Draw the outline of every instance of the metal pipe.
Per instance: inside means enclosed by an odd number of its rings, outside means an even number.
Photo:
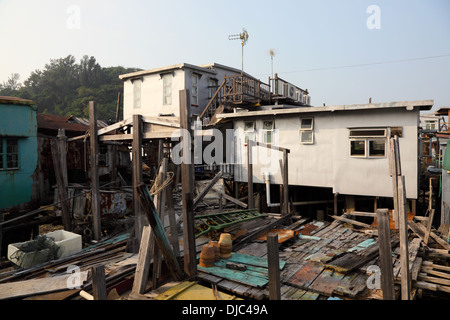
[[[265,182],[266,186],[266,198],[267,206],[270,207],[279,207],[280,205],[280,203],[271,203],[270,190],[270,174],[268,173],[264,173]]]

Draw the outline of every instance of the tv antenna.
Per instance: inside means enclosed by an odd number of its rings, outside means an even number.
[[[274,77],[273,68],[273,61],[275,54],[276,56],[275,48],[274,50],[273,48],[269,50],[269,54],[271,58],[271,70],[272,78]]]
[[[243,32],[239,34],[233,35],[229,35],[229,40],[241,40],[242,48],[242,72],[243,74],[244,64],[244,47],[248,41],[249,36],[247,31],[244,27],[243,29]]]

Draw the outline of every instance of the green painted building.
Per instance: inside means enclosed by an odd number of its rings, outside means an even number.
[[[19,207],[30,203],[34,200],[34,176],[38,163],[37,119],[37,107],[35,102],[18,98],[0,96],[0,210],[15,207]]]

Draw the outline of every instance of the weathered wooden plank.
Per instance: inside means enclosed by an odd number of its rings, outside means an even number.
[[[83,271],[74,276],[73,274],[55,277],[27,280],[23,281],[9,282],[0,284],[0,299],[5,299],[18,298],[35,295],[66,290],[72,289],[74,288],[68,288],[68,284],[72,284],[72,280],[76,280],[80,286],[87,280],[88,275],[88,271]]]
[[[94,239],[98,241],[101,239],[101,229],[100,190],[99,183],[98,160],[99,151],[98,140],[98,136],[97,115],[94,103],[93,101],[89,101],[89,121],[90,125],[89,129],[90,133],[90,157],[91,187],[92,191],[91,202],[91,210],[93,218],[93,227]]]
[[[149,274],[151,255],[151,248],[150,244],[151,236],[151,226],[144,226],[142,234],[142,238],[140,244],[138,259],[137,263],[136,268],[132,290],[132,294],[144,294],[147,284]]]
[[[91,268],[92,278],[92,288],[94,300],[106,300],[107,298],[106,286],[105,275],[105,266],[103,265],[96,265]]]
[[[268,263],[269,285],[269,300],[280,300],[281,296],[280,287],[280,281],[279,252],[278,235],[274,234],[270,234],[267,236],[268,258]]]
[[[411,288],[411,278],[409,266],[408,239],[408,229],[407,218],[406,201],[405,178],[404,176],[398,176],[398,193],[399,215],[399,228],[400,246],[401,274],[401,292],[402,300],[410,300]]]
[[[388,209],[377,209],[378,232],[379,252],[380,256],[381,278],[381,287],[383,294],[383,300],[395,300],[394,280],[392,259],[391,242],[390,228],[389,223],[389,213]]]
[[[308,288],[310,290],[326,295],[331,296],[333,292],[338,285],[344,277],[344,274],[339,273],[328,269],[325,269],[312,283]]]
[[[298,288],[307,289],[312,282],[317,278],[324,269],[323,265],[319,263],[315,262],[309,261],[296,273],[287,281],[287,283]]]
[[[167,266],[174,280],[181,280],[182,276],[182,272],[171,247],[163,226],[160,220],[147,186],[145,184],[141,184],[136,188],[138,188],[139,194],[142,204],[145,213],[154,233],[157,244],[160,249],[165,260]]]

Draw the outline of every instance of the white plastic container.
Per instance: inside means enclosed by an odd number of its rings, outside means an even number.
[[[56,231],[45,234],[46,237],[54,239],[56,245],[60,246],[62,253],[59,259],[64,258],[73,255],[82,251],[82,239],[81,235],[70,232],[63,230]],[[7,256],[9,260],[20,267],[24,268],[28,268],[35,265],[48,262],[39,257],[44,257],[48,255],[48,249],[41,250],[37,256],[35,252],[25,253],[20,262],[15,258],[15,253],[19,250],[20,246],[26,242],[8,244],[8,254]]]

